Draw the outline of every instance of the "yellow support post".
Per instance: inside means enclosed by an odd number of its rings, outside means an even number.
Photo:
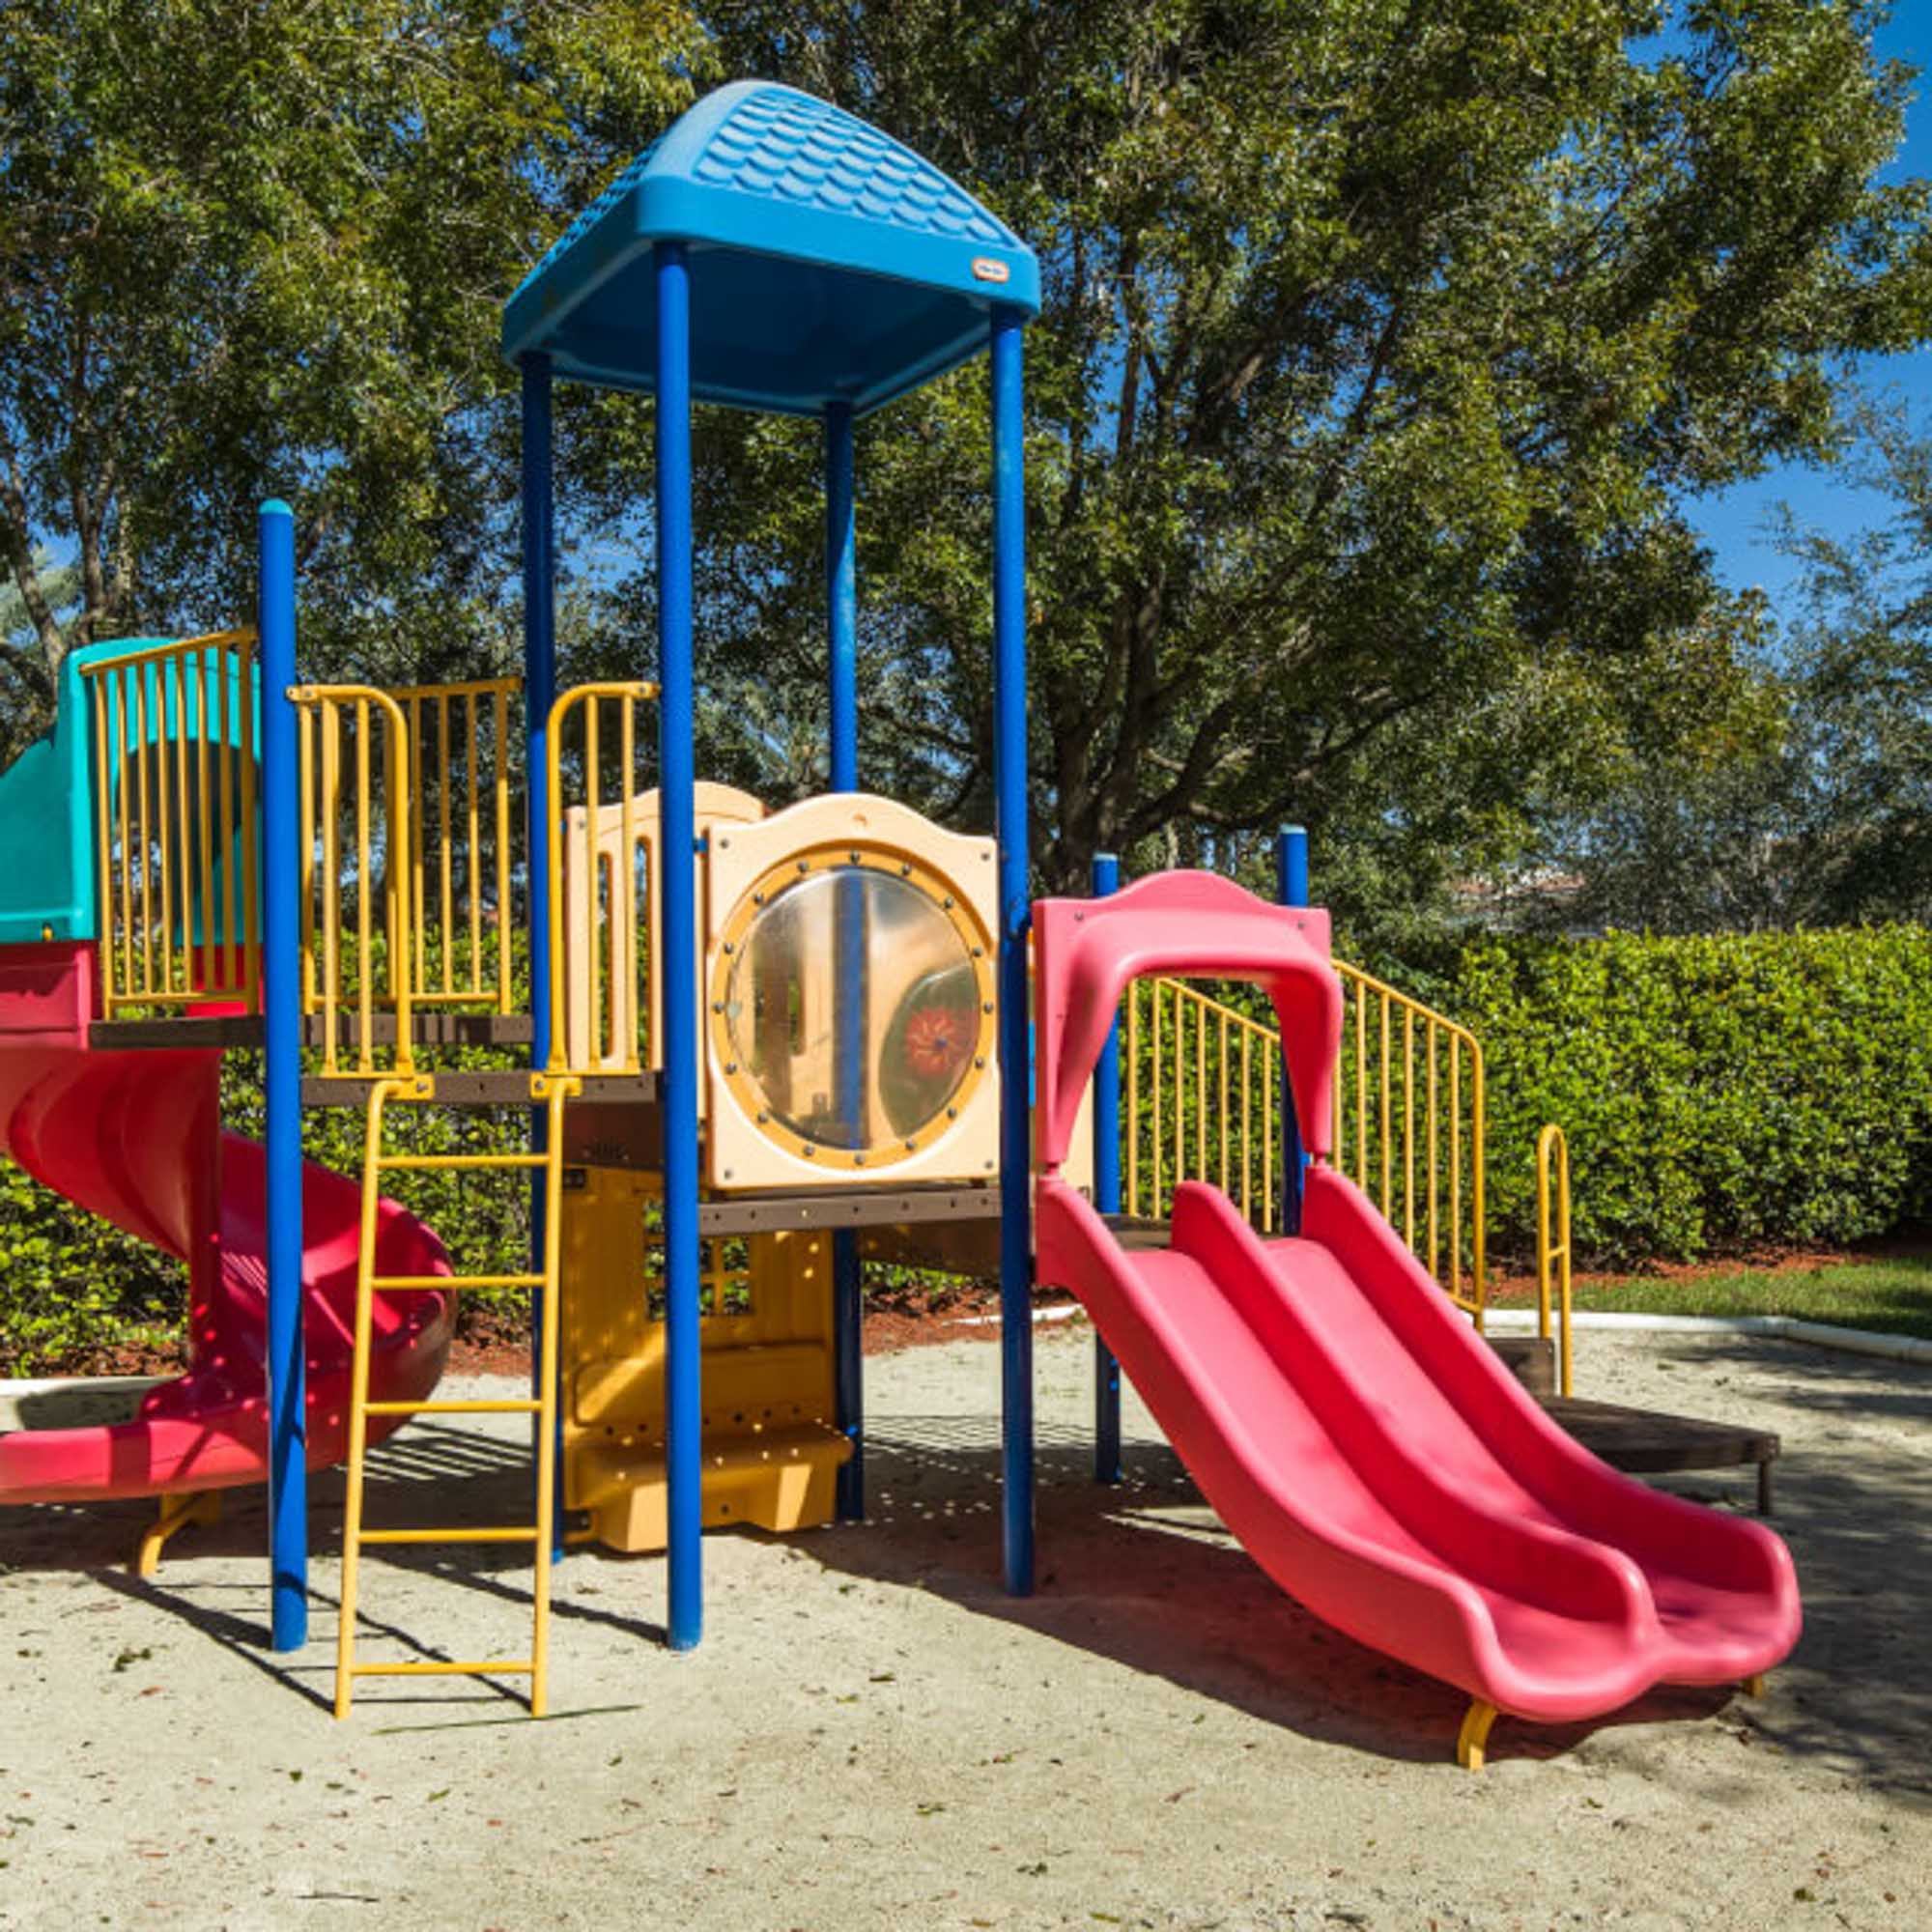
[[[1406,1003],[1404,1009],[1404,1241],[1412,1254],[1415,1248],[1414,1184],[1415,1180],[1414,1031],[1415,1008]]]
[[[1273,1232],[1279,1208],[1280,1190],[1275,1178],[1275,1123],[1278,1083],[1270,1075],[1272,1067],[1278,1063],[1278,1053],[1264,1055],[1264,1072],[1262,1092],[1263,1134],[1262,1187],[1264,1232]]]
[[[1384,988],[1379,997],[1379,1072],[1378,1094],[1380,1194],[1379,1208],[1385,1220],[1391,1216],[1392,1153],[1391,1020],[1389,992]]]
[[[1449,1196],[1448,1286],[1452,1298],[1462,1299],[1462,1211],[1461,1040],[1452,1033],[1449,1043]]]
[[[511,876],[511,825],[507,691],[499,687],[493,692],[494,745],[495,749],[496,875],[497,885],[496,924],[497,955],[497,1008],[501,1013],[513,1010],[514,993],[510,929]]]
[[[1560,1318],[1560,1392],[1566,1398],[1572,1395],[1574,1369],[1572,1336],[1573,1296],[1570,1164],[1566,1134],[1553,1122],[1542,1127],[1537,1146],[1538,1295],[1539,1336],[1549,1339],[1552,1284],[1557,1291]]]
[[[1488,1736],[1498,1714],[1496,1707],[1485,1700],[1472,1700],[1458,1734],[1457,1754],[1459,1764],[1467,1771],[1480,1772],[1485,1766]]]

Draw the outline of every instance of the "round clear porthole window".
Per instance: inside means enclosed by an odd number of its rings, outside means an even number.
[[[711,1023],[727,1080],[761,1129],[789,1151],[836,1167],[885,1165],[924,1146],[954,1118],[994,1055],[990,938],[942,879],[888,853],[861,853],[856,864],[849,850],[778,867],[746,896],[727,924],[714,972]]]

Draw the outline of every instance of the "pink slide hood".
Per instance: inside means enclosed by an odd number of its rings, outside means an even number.
[[[1749,1677],[1783,1660],[1800,1634],[1801,1606],[1790,1554],[1770,1529],[1658,1492],[1603,1464],[1551,1422],[1355,1186],[1320,1164],[1307,1171],[1301,1236],[1264,1241],[1218,1190],[1192,1180],[1176,1188],[1169,1248],[1127,1252],[1083,1195],[1051,1173],[1036,1185],[1037,1281],[1076,1293],[1209,1502],[1264,1570],[1306,1607],[1352,1636],[1520,1718],[1558,1722],[1606,1714],[1659,1683],[1713,1684]],[[1275,997],[1296,1105],[1319,1152],[1339,1017],[1339,989],[1325,960],[1326,925],[1298,924],[1222,880],[1209,899],[1197,875],[1160,875],[1104,902],[1045,901],[1037,906],[1042,1095],[1071,1118],[1126,976],[1153,970],[1262,980]]]

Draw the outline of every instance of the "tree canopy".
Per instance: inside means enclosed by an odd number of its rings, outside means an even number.
[[[1869,7],[1760,0],[1667,10],[1628,0],[1505,0],[1505,4],[1090,4],[975,9],[941,0],[873,7],[727,0],[709,11],[726,67],[791,78],[892,128],[991,198],[1043,255],[1047,306],[1031,332],[1031,616],[1040,870],[1064,886],[1104,846],[1154,860],[1220,849],[1281,818],[1462,861],[1520,838],[1526,813],[1595,791],[1631,762],[1710,731],[1741,697],[1762,613],[1722,594],[1684,506],[1776,458],[1833,449],[1841,357],[1921,339],[1932,280],[1925,185],[1875,185],[1898,140],[1907,75],[1872,58]],[[988,775],[981,377],[971,373],[874,421],[862,446],[862,620],[879,703],[865,718],[867,763],[918,796],[983,817]],[[789,668],[807,704],[815,673],[810,439],[781,426],[723,424],[704,524],[718,576],[716,651],[765,684]],[[635,485],[635,449],[605,479]]]
[[[32,641],[9,655],[17,703],[43,706],[68,646],[142,628],[219,629],[247,608],[253,503],[268,493],[291,497],[299,513],[308,650],[329,668],[405,626],[431,651],[461,634],[468,600],[495,595],[515,544],[491,449],[492,403],[507,386],[495,350],[497,308],[525,263],[593,188],[615,148],[686,103],[697,30],[679,0],[458,0],[428,9],[384,0],[318,0],[294,8],[242,0],[16,0],[5,10],[6,59],[0,63],[0,552]],[[72,564],[75,595],[64,611],[42,542]]]
[[[671,0],[473,0],[425,13],[374,0],[269,11],[235,0],[19,0],[0,93],[0,541],[46,665],[73,639],[232,606],[242,590],[247,506],[270,488],[293,497],[307,539],[304,650],[322,668],[502,649],[515,548],[497,308],[537,248],[711,76],[762,72],[835,99],[923,150],[999,210],[1041,253],[1047,306],[1029,333],[1030,592],[1037,872],[1050,887],[1076,883],[1101,847],[1145,863],[1240,856],[1257,830],[1294,816],[1349,854],[1360,894],[1401,905],[1461,867],[1521,850],[1539,820],[1601,798],[1638,766],[1750,730],[1761,611],[1722,594],[1690,521],[1696,497],[1784,457],[1835,454],[1847,358],[1932,335],[1926,185],[1883,185],[1911,75],[1875,58],[1865,0],[718,0],[697,18]],[[867,421],[860,439],[866,779],[971,824],[990,818],[984,375],[970,369]],[[714,412],[700,426],[701,653],[710,768],[777,795],[811,784],[823,730],[817,453],[810,427]],[[563,416],[565,503],[576,535],[603,539],[567,612],[578,658],[636,665],[647,652],[647,404],[573,396]],[[63,623],[40,584],[36,542],[74,556],[81,592]]]
[[[1896,405],[1870,404],[1857,412],[1858,442],[1843,474],[1878,492],[1888,513],[1857,536],[1833,536],[1786,505],[1775,520],[1778,543],[1803,565],[1797,618],[1760,690],[1755,730],[1744,738],[1672,758],[1635,776],[1570,831],[1566,855],[1583,888],[1573,912],[1586,921],[1682,932],[1834,924],[1932,917],[1932,435]]]

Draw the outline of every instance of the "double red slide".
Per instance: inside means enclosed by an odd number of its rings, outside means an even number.
[[[67,1198],[188,1265],[190,1306],[187,1372],[149,1391],[134,1420],[117,1426],[0,1433],[0,1504],[199,1491],[262,1482],[267,1468],[265,1164],[260,1145],[218,1126],[218,1054],[212,1051],[95,1051],[88,1045],[94,951],[81,944],[0,948],[0,1151]],[[356,1182],[309,1163],[303,1180],[307,1463],[325,1467],[345,1458],[360,1193]],[[442,1372],[453,1325],[453,1296],[431,1290],[376,1298],[371,1397],[410,1402],[428,1395]],[[379,1265],[385,1274],[448,1274],[447,1258],[434,1233],[387,1201],[380,1208]],[[371,1417],[371,1440],[392,1432],[402,1418]]]
[[[1309,1168],[1299,1237],[1263,1240],[1216,1189],[1189,1181],[1177,1189],[1167,1250],[1126,1252],[1082,1195],[1050,1173],[1036,1188],[1037,1277],[1079,1295],[1209,1503],[1280,1586],[1333,1626],[1504,1711],[1555,1722],[1605,1714],[1658,1683],[1705,1684],[1749,1678],[1783,1660],[1800,1634],[1800,1603],[1790,1553],[1769,1528],[1662,1493],[1607,1467],[1552,1423],[1354,1185],[1320,1163]],[[1064,1158],[1078,1100],[1125,981],[1150,971],[1256,980],[1274,997],[1295,1105],[1313,1153],[1324,1153],[1340,1004],[1323,914],[1271,907],[1218,877],[1163,874],[1102,902],[1045,901],[1036,908],[1043,1156],[1051,1169]]]

